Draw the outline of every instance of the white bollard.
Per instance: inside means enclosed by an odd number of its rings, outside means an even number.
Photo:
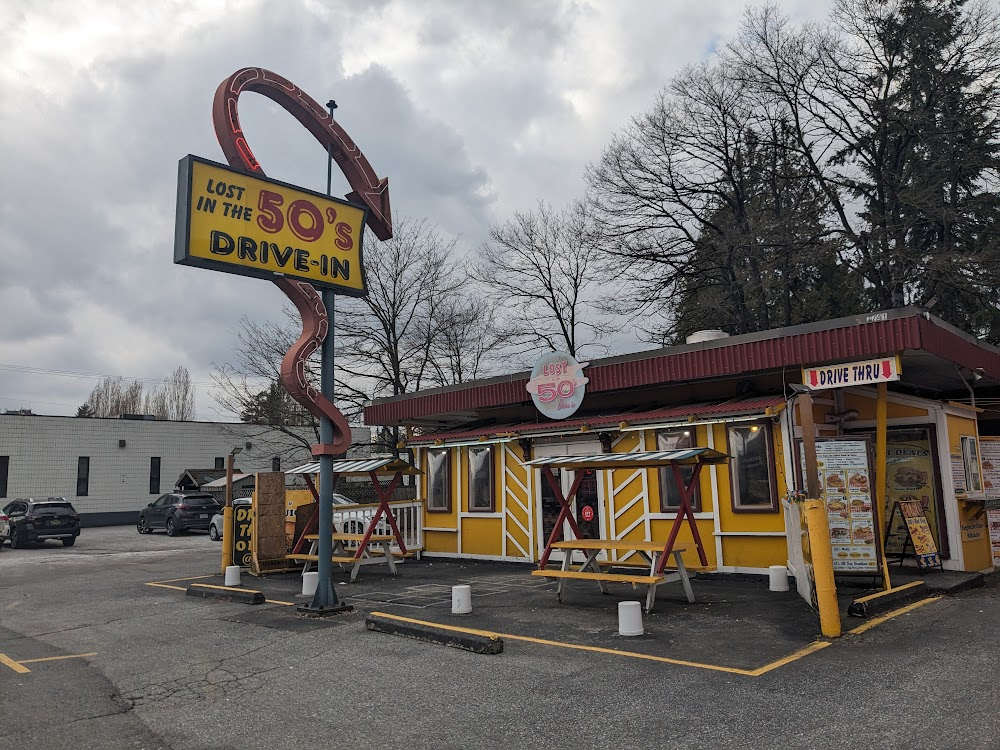
[[[640,602],[636,601],[623,601],[618,603],[619,631],[619,635],[628,637],[639,636],[644,634],[642,619],[642,610]]]
[[[471,588],[470,585],[457,585],[452,587],[452,614],[468,614],[472,612]]]
[[[773,592],[784,592],[789,590],[788,571],[786,566],[782,565],[769,566],[769,589]]]
[[[239,586],[241,581],[241,570],[240,566],[227,566],[225,569],[225,573],[224,586]]]
[[[304,572],[302,575],[302,596],[313,596],[318,588],[318,580],[319,574],[316,570],[312,572]]]

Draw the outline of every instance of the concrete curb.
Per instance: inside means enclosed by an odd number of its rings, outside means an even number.
[[[923,598],[931,594],[923,581],[916,581],[900,587],[855,599],[848,607],[847,615],[865,618],[870,617],[893,610]]]
[[[407,637],[482,654],[500,654],[503,649],[503,640],[498,636],[481,632],[435,625],[428,623],[420,623],[379,613],[372,613],[366,619],[366,626],[368,630]]]
[[[208,584],[196,584],[187,586],[186,595],[191,596],[237,602],[254,605],[264,604],[265,596],[261,591]]]
[[[929,585],[929,591],[936,593],[953,594],[977,588],[986,586],[986,574],[982,573],[974,573],[954,582],[944,586]]]

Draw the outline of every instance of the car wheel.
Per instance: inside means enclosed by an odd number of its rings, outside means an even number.
[[[173,518],[169,518],[166,523],[166,532],[169,537],[174,537],[178,535],[179,531]]]
[[[138,533],[143,534],[148,534],[152,533],[152,529],[148,525],[144,516],[140,516],[137,522],[137,529]]]
[[[214,524],[209,526],[209,536],[212,541],[220,541],[221,536],[218,530]]]
[[[70,547],[74,545],[77,537],[69,537],[67,538],[63,538],[62,541],[63,546]]]
[[[23,532],[19,532],[16,528],[11,527],[10,532],[10,545],[12,549],[22,549],[27,547],[27,537]]]

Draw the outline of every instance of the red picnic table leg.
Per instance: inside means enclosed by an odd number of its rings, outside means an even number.
[[[702,464],[700,459],[695,465],[690,481],[685,485],[681,471],[681,466],[675,463],[671,465],[673,472],[675,483],[681,495],[680,508],[675,518],[667,541],[657,566],[657,575],[662,575],[666,565],[668,557],[671,553],[679,531],[686,517],[688,521],[699,556],[702,565],[707,566],[708,562],[690,503],[694,488],[697,484]]]
[[[575,539],[581,538],[579,527],[572,515],[569,503],[570,503],[578,490],[583,478],[583,471],[578,471],[567,497],[563,497],[560,484],[556,479],[549,466],[543,465],[540,470],[550,485],[557,500],[560,504],[561,509],[542,555],[539,561],[539,569],[545,569],[552,550],[552,546],[558,539],[564,521],[568,521]]]
[[[402,472],[396,472],[388,485],[384,488],[374,471],[369,473],[379,498],[379,506],[372,519],[359,546],[356,556],[360,558],[373,533],[380,518],[384,513],[402,553],[406,555],[407,551],[405,544],[396,524],[395,519],[388,504],[388,502],[402,478]]]

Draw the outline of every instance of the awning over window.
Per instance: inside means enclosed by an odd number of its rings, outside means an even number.
[[[683,404],[643,411],[624,412],[575,418],[566,420],[495,425],[467,430],[425,434],[411,437],[407,442],[412,446],[452,445],[501,442],[522,437],[566,434],[605,430],[610,428],[628,430],[687,424],[698,422],[723,422],[739,419],[771,416],[784,408],[785,398],[781,396],[763,396],[722,401]]]
[[[375,459],[354,459],[333,461],[333,472],[342,476],[366,476],[373,471],[378,474],[394,474],[398,472],[407,475],[421,474],[421,471],[402,459],[391,457],[383,457]],[[320,462],[314,461],[284,472],[288,474],[318,474],[320,470]]]
[[[651,468],[662,467],[678,464],[682,465],[705,464],[723,464],[728,462],[729,456],[713,449],[700,447],[683,450],[603,454],[587,456],[558,456],[541,458],[525,462],[525,466],[548,466],[553,468],[576,469],[600,469]]]

